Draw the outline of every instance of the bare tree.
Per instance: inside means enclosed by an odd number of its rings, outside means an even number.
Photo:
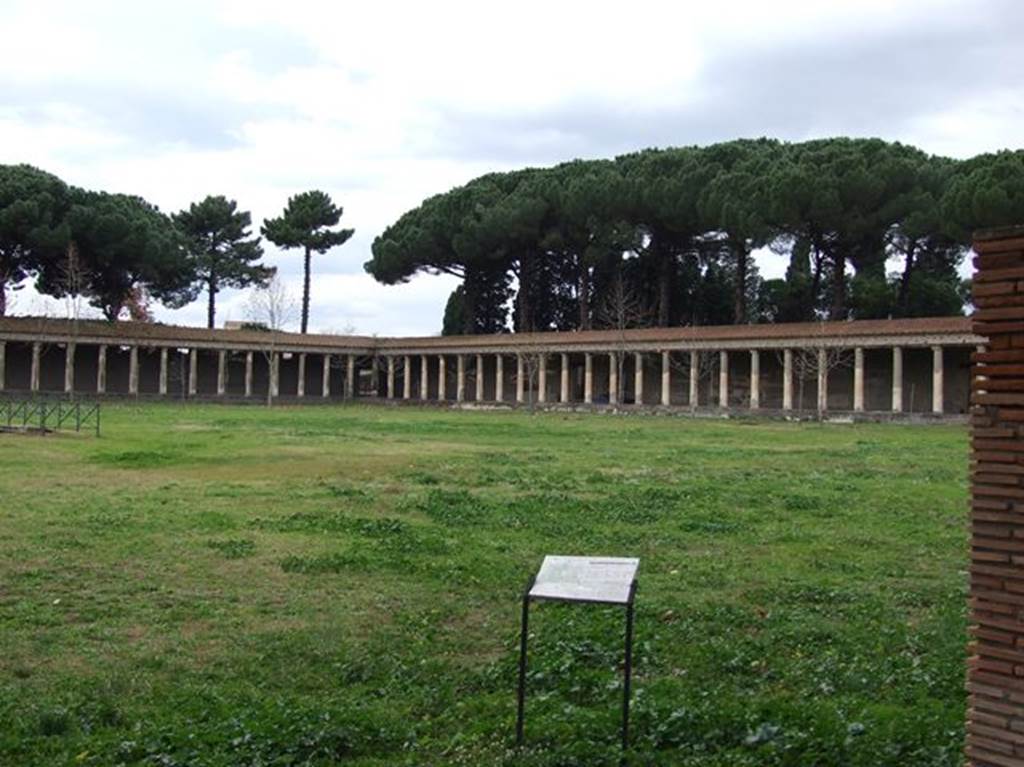
[[[522,362],[527,403],[532,410],[535,406],[536,401],[539,397],[540,372],[542,365],[546,365],[549,360],[550,354],[535,346],[521,346],[516,349],[517,356]],[[535,390],[538,394],[535,399]]]
[[[65,257],[61,262],[57,270],[58,290],[63,299],[67,319],[77,322],[82,316],[82,294],[86,281],[86,272],[80,258],[77,246],[73,240],[66,247]]]
[[[690,372],[693,365],[693,360],[696,359],[697,378],[699,391],[701,385],[706,383],[709,393],[713,394],[714,388],[714,383],[717,379],[720,365],[720,353],[714,350],[703,349],[695,351],[695,358],[689,350],[675,354],[670,361],[671,371],[679,373],[683,380],[689,381]],[[688,405],[693,409],[696,405],[691,401]]]
[[[820,338],[816,338],[809,344],[799,349],[792,350],[792,371],[797,387],[797,410],[803,410],[806,385],[810,380],[819,382],[815,409],[821,418],[827,409],[827,399],[819,383],[828,377],[831,371],[851,367],[853,356],[850,350],[824,344],[825,330],[822,325],[819,332]],[[780,366],[784,366],[784,350],[777,353]]]
[[[246,315],[253,328],[265,332],[266,342],[262,347],[262,352],[267,362],[268,370],[267,405],[271,406],[276,395],[279,381],[277,358],[278,352],[279,333],[296,320],[297,312],[297,303],[294,297],[277,275],[269,280],[265,286],[257,287],[251,292],[246,307]]]
[[[598,307],[597,315],[598,321],[602,327],[616,331],[615,335],[614,356],[617,373],[616,382],[615,401],[622,404],[625,385],[624,372],[627,349],[626,330],[646,327],[652,324],[654,313],[641,297],[626,284],[620,272],[617,276]],[[610,399],[613,392],[609,392]]]

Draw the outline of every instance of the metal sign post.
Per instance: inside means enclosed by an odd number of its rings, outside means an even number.
[[[637,585],[636,572],[640,561],[635,558],[560,556],[546,556],[538,573],[531,577],[523,593],[522,606],[516,735],[517,744],[522,746],[524,735],[529,605],[531,601],[554,601],[617,605],[624,606],[626,612],[622,722],[622,749],[627,750],[629,741],[629,712],[631,691],[633,630],[634,626],[634,604]]]

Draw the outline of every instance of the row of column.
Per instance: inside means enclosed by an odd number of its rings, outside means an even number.
[[[943,351],[941,346],[933,346],[932,411],[943,413],[944,387]],[[865,410],[865,381],[864,348],[857,347],[854,351],[853,411],[860,412]],[[903,348],[892,347],[892,412],[903,412]],[[817,351],[817,410],[828,410],[828,350],[822,348]],[[792,348],[783,351],[783,410],[793,410],[794,357]],[[760,409],[760,350],[750,350],[750,382],[749,409]],[[719,354],[718,407],[729,408],[729,351],[721,350]],[[536,354],[537,402],[543,405],[548,400],[548,354]],[[689,380],[689,407],[699,407],[699,352],[693,349],[690,353]],[[610,406],[619,404],[619,354],[612,351],[609,355],[608,393]],[[671,403],[671,364],[669,351],[662,351],[660,405],[668,407]],[[592,404],[594,397],[594,353],[584,353],[584,404]],[[516,357],[515,402],[526,403],[526,357],[520,353]],[[559,403],[570,403],[570,370],[568,353],[561,353]],[[643,353],[635,351],[634,380],[635,402],[643,402],[645,383]],[[466,355],[455,355],[457,364],[455,402],[466,401]],[[447,355],[438,355],[437,382],[438,400],[447,400]],[[504,354],[495,356],[495,386],[494,401],[504,402]],[[484,354],[475,354],[475,401],[484,401]],[[420,400],[429,400],[429,356],[420,356]],[[386,397],[396,398],[396,356],[388,356]],[[412,357],[404,354],[403,399],[412,399]]]
[[[933,346],[932,411],[943,413],[944,379],[942,346]],[[903,408],[903,351],[901,347],[892,347],[892,412],[901,412]],[[864,348],[854,348],[853,411],[865,410]],[[827,349],[817,351],[817,410],[828,410],[828,374]],[[750,350],[750,382],[749,409],[760,409],[760,350]],[[793,409],[793,349],[784,349],[783,354],[783,410]],[[721,350],[719,355],[718,407],[729,407],[729,351]],[[530,356],[537,368],[538,404],[547,403],[549,353]],[[691,349],[689,372],[689,407],[699,407],[699,352]],[[610,405],[619,405],[619,354],[613,351],[609,356],[608,392]],[[661,406],[671,405],[671,375],[670,352],[661,351]],[[519,353],[516,357],[515,402],[526,402],[527,357]],[[584,353],[584,404],[592,404],[594,397],[594,353]],[[68,394],[74,390],[76,344],[68,343],[65,348],[64,389]],[[570,403],[570,370],[568,353],[561,353],[559,403]],[[139,347],[130,347],[128,394],[139,394]],[[466,355],[456,355],[456,402],[466,401]],[[642,402],[645,387],[643,353],[635,351],[634,380],[635,401]],[[32,344],[30,388],[34,393],[40,389],[41,342]],[[269,352],[269,384],[271,397],[279,396],[280,353]],[[98,351],[96,392],[106,393],[107,345],[100,345]],[[504,355],[495,355],[495,401],[505,401]],[[228,379],[227,350],[218,351],[217,394],[223,396],[227,390]],[[447,399],[447,355],[437,355],[438,400]],[[189,350],[188,394],[196,395],[198,382],[198,349]],[[396,356],[386,356],[386,397],[396,398]],[[475,400],[484,401],[484,354],[476,354]],[[355,355],[348,354],[346,358],[345,397],[355,396]],[[161,347],[158,392],[167,395],[169,349]],[[420,356],[420,400],[429,399],[429,357]],[[254,352],[245,352],[244,396],[252,397]],[[403,399],[412,399],[412,357],[404,354]],[[331,354],[323,354],[321,396],[330,397]],[[306,353],[299,353],[297,396],[304,397],[306,392]],[[5,378],[5,343],[0,341],[0,391]]]
[[[64,391],[69,394],[74,392],[76,343],[66,343],[65,348]],[[42,342],[34,342],[32,346],[30,374],[30,391],[36,392],[40,391]],[[134,346],[129,348],[129,368],[128,393],[133,396],[139,394],[139,348]],[[107,345],[98,345],[96,389],[97,394],[105,394],[107,390]],[[268,352],[270,396],[279,397],[280,361],[280,352]],[[228,383],[227,350],[219,350],[218,354],[217,377],[217,396],[226,395]],[[160,361],[158,383],[158,393],[165,396],[168,391],[169,348],[160,348]],[[188,394],[194,396],[198,392],[198,349],[190,349],[188,353],[189,361]],[[351,354],[346,356],[345,397],[350,398],[355,397],[355,380],[356,358]],[[247,351],[245,355],[244,392],[246,397],[253,396],[254,351]],[[333,354],[323,354],[321,397],[326,398],[331,395],[330,373]],[[305,377],[307,353],[297,353],[297,397],[304,397],[306,392]],[[4,389],[6,361],[6,343],[0,340],[0,392]]]

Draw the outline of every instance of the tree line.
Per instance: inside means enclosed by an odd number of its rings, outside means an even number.
[[[1024,151],[1002,151],[961,161],[930,155],[912,146],[875,139],[832,138],[791,144],[769,139],[731,141],[703,147],[649,149],[607,160],[578,160],[554,166],[488,174],[424,201],[376,237],[365,270],[383,284],[403,283],[417,273],[452,274],[463,280],[449,299],[444,318],[444,333],[564,330],[650,325],[663,326],[927,316],[962,314],[970,290],[958,273],[974,229],[1024,223]],[[784,279],[761,279],[753,253],[765,247],[789,259]]]
[[[7,290],[17,290],[32,280],[40,293],[57,298],[85,298],[110,321],[127,314],[133,319],[151,319],[147,304],[152,298],[171,308],[181,308],[206,293],[208,328],[215,325],[217,295],[224,289],[266,285],[277,269],[263,263],[261,237],[251,234],[252,215],[224,196],[210,196],[170,216],[140,197],[87,190],[65,184],[59,177],[28,165],[0,165],[0,316],[5,316]],[[290,197],[281,215],[263,221],[261,235],[282,249],[301,248],[304,254],[304,286],[301,315],[301,332],[307,332],[309,315],[311,256],[346,242],[354,230],[336,228],[343,212],[325,192],[313,190]]]

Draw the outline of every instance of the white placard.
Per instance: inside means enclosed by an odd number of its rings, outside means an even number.
[[[629,602],[629,592],[639,564],[638,558],[567,556],[557,556],[547,555],[544,559],[530,592],[531,597],[624,604]]]

